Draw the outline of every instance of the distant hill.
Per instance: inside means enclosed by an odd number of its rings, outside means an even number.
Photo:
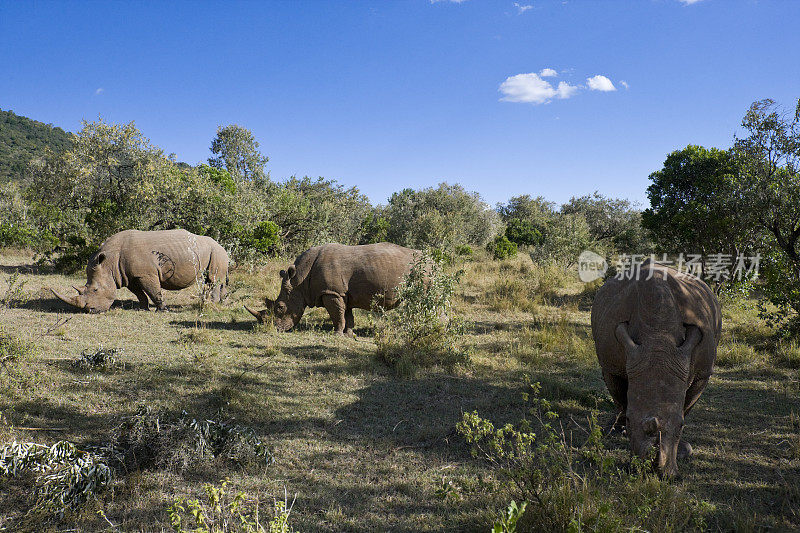
[[[72,135],[57,127],[17,115],[11,111],[0,110],[0,183],[21,178],[24,174],[28,164],[34,156],[42,154],[46,146],[57,153],[69,148],[72,143]]]

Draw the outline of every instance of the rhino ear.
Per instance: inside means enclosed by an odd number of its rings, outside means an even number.
[[[97,259],[96,261],[98,265],[102,264],[105,259],[106,259],[106,255],[102,252],[98,254]]]
[[[702,331],[697,325],[685,324],[686,330],[686,334],[684,342],[681,344],[680,348],[684,353],[691,354],[694,348],[702,341],[703,335]]]
[[[282,279],[286,279],[286,274],[287,274],[285,270],[280,270],[279,275]]]
[[[295,273],[296,273],[296,269],[294,265],[292,265],[288,267],[287,273],[287,277],[290,278],[294,277]]]
[[[622,322],[616,327],[615,333],[617,340],[628,350],[632,350],[638,347],[638,346],[631,338],[628,332],[628,322]]]

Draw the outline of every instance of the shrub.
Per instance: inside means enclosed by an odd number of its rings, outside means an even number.
[[[192,418],[185,412],[176,420],[154,411],[146,406],[140,406],[136,414],[126,419],[116,428],[108,449],[112,465],[123,471],[142,470],[152,468],[166,468],[181,471],[192,465],[211,459],[220,458],[242,466],[271,464],[272,456],[266,444],[262,442],[253,429],[235,424],[234,420],[224,419],[217,420]]]
[[[29,472],[34,473],[37,499],[33,511],[60,517],[69,510],[75,510],[111,485],[112,478],[111,470],[101,457],[78,449],[72,442],[61,441],[51,446],[47,446],[30,442],[20,443],[15,441],[0,448],[0,477],[19,477]]]
[[[501,482],[501,489],[508,497],[527,505],[524,513],[515,510],[519,523],[515,526],[525,531],[615,531],[623,529],[671,531],[706,528],[705,516],[713,507],[682,492],[674,486],[650,473],[649,463],[635,458],[627,465],[622,457],[604,448],[602,432],[593,413],[588,419],[585,442],[577,445],[567,438],[558,416],[547,400],[539,397],[540,387],[537,382],[526,398],[532,400],[529,416],[516,425],[509,424],[498,428],[474,412],[464,414],[456,429],[471,446],[473,456],[482,458],[495,468]]]
[[[473,248],[469,245],[460,245],[455,248],[456,255],[461,256],[470,257],[474,254]]]
[[[517,252],[517,244],[511,241],[504,235],[500,235],[493,240],[487,247],[487,249],[493,256],[495,260],[502,260],[516,256]]]
[[[405,189],[392,195],[382,214],[388,220],[387,237],[389,241],[405,246],[422,249],[431,247],[451,251],[459,244],[470,244],[482,247],[495,236],[500,228],[500,222],[497,213],[486,205],[477,193],[466,191],[462,186],[443,183],[436,188],[429,188],[421,190]]]
[[[427,254],[421,254],[396,291],[400,300],[398,307],[390,311],[378,308],[378,323],[375,339],[380,357],[401,374],[410,375],[419,367],[441,366],[446,368],[468,363],[468,355],[457,346],[458,333],[462,330],[460,321],[451,316],[451,298],[460,274],[448,274],[444,272],[442,262],[434,260]]]
[[[0,370],[5,369],[7,364],[31,353],[33,349],[33,345],[17,338],[9,333],[0,325]]]
[[[294,502],[289,506],[287,499],[274,501],[272,517],[267,524],[262,523],[262,519],[259,499],[249,497],[241,491],[233,493],[228,490],[229,480],[223,480],[218,488],[210,484],[203,484],[204,497],[195,499],[177,498],[167,510],[173,532],[181,533],[292,533],[288,521]]]
[[[252,247],[264,254],[274,254],[281,242],[280,229],[278,225],[271,221],[262,221],[253,229],[252,236]]]
[[[523,246],[539,245],[543,242],[543,237],[541,231],[531,221],[515,217],[508,220],[505,232],[507,239],[513,243]]]

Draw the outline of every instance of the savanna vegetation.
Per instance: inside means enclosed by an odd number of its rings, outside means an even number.
[[[579,531],[790,530],[800,528],[800,312],[799,117],[767,101],[754,103],[743,120],[745,135],[727,149],[690,146],[668,155],[662,169],[652,173],[648,209],[596,193],[558,206],[538,196],[517,196],[493,208],[459,185],[401,191],[375,207],[359,191],[320,177],[276,180],[266,171],[267,159],[249,130],[233,125],[219,128],[206,163],[186,166],[151,144],[133,124],[86,123],[63,150],[43,148],[4,188],[0,209],[0,530],[159,531]],[[685,425],[696,455],[679,464],[681,477],[662,481],[645,462],[630,459],[625,437],[604,431],[614,411],[599,370],[589,327],[589,309],[601,279],[585,285],[578,280],[575,262],[585,248],[604,256],[697,253],[760,256],[762,272],[742,279],[710,278],[723,304],[723,334],[714,377]],[[121,290],[119,304],[103,315],[78,314],[50,296],[45,288],[83,284],[81,265],[105,237],[124,228],[161,229],[176,227],[212,236],[234,257],[229,302],[205,303],[197,287],[165,295],[170,313],[136,312],[133,295]],[[395,310],[357,311],[355,339],[334,336],[323,308],[306,313],[296,330],[282,334],[255,322],[242,306],[278,294],[278,271],[306,247],[327,242],[354,244],[388,241],[428,250],[424,277],[419,265],[399,288],[405,302]]]

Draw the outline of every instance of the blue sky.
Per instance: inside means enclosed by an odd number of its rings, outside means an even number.
[[[790,108],[800,95],[800,2],[789,0],[642,0],[398,1],[168,2],[28,2],[0,0],[0,107],[77,132],[81,119],[134,122],[152,142],[191,164],[205,161],[218,125],[237,123],[255,132],[274,180],[294,175],[324,176],[359,188],[375,202],[384,202],[393,191],[458,182],[493,204],[520,194],[542,195],[558,203],[593,191],[646,204],[647,175],[660,168],[667,153],[690,143],[727,148],[750,102],[769,97]]]

